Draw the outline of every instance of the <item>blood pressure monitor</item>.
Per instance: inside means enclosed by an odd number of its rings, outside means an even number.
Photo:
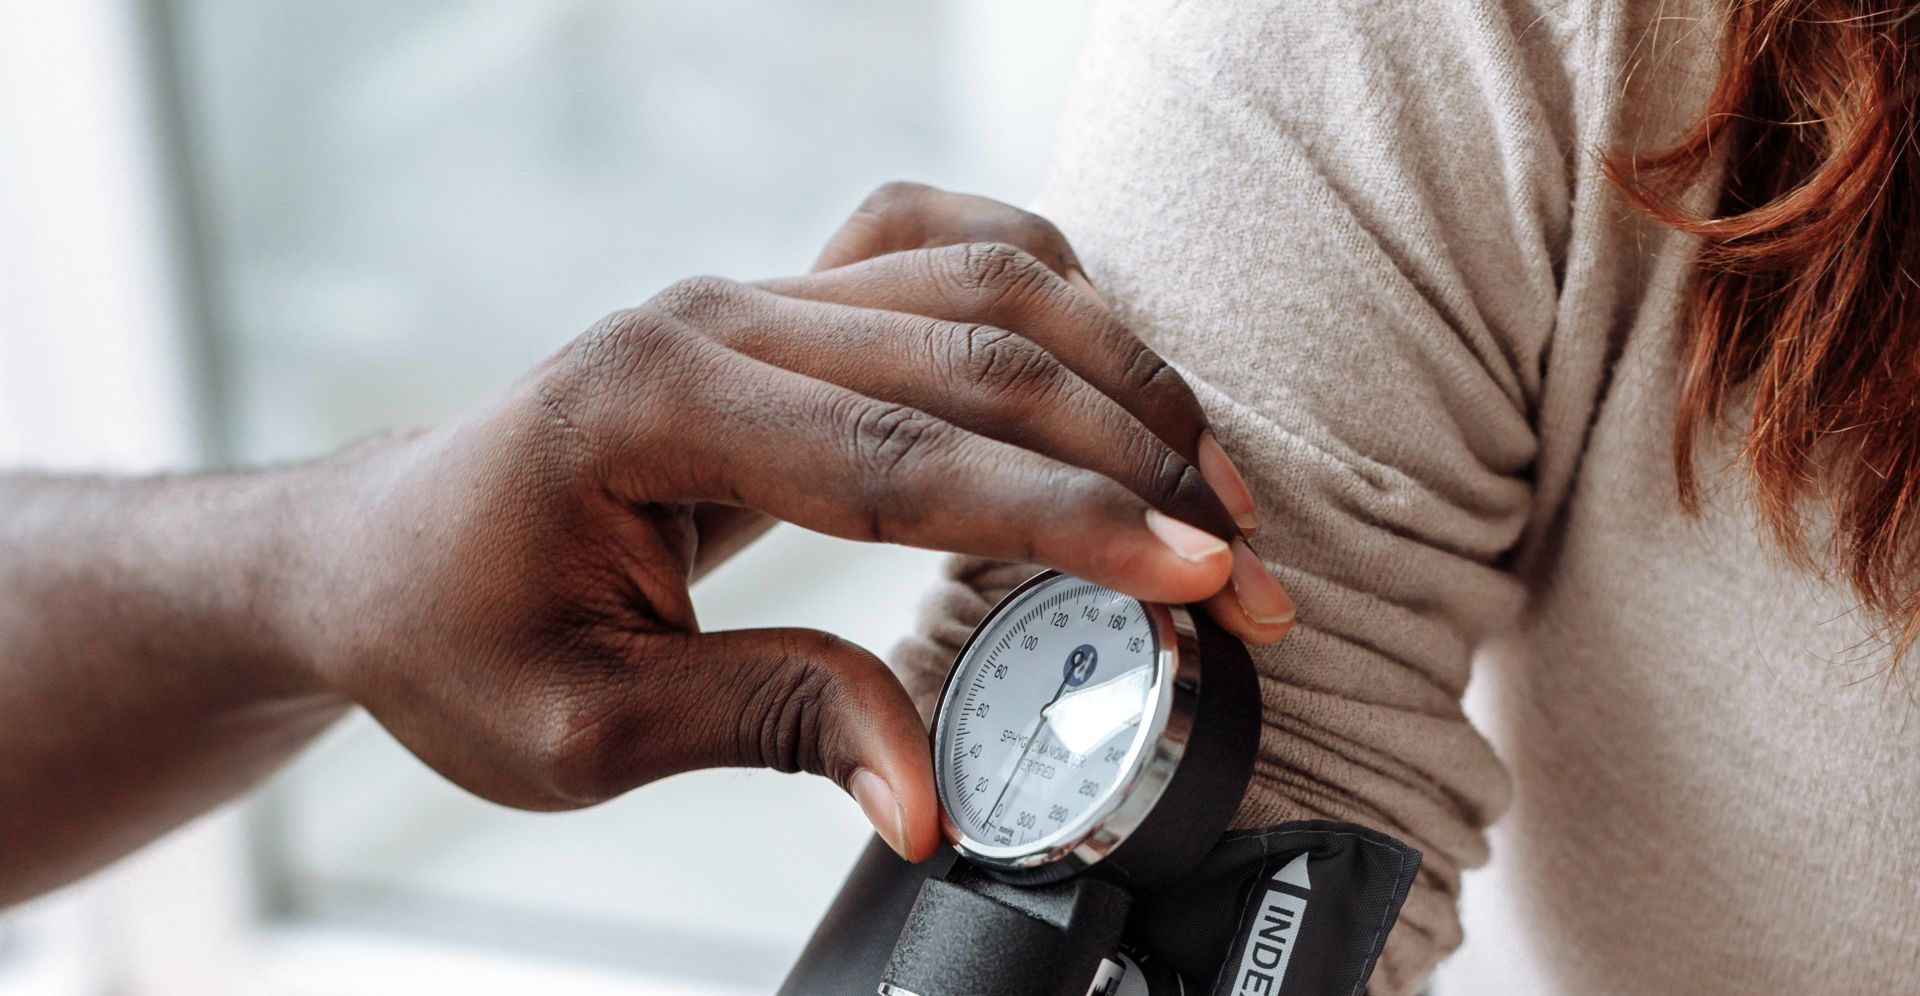
[[[931,740],[944,830],[952,848],[919,865],[903,862],[882,843],[870,844],[782,989],[781,996],[872,991],[882,996],[1312,996],[1363,990],[1421,865],[1420,852],[1374,828],[1339,821],[1295,820],[1226,832],[1246,790],[1259,737],[1260,697],[1247,648],[1194,607],[1146,603],[1080,578],[1045,572],[1016,587],[986,615],[959,652],[936,704]]]
[[[1246,647],[1189,607],[1147,603],[1073,576],[1048,572],[1015,587],[984,619],[957,657],[939,699],[933,731],[933,752],[945,834],[963,857],[997,879],[1021,885],[1051,882],[1102,865],[1137,885],[1163,880],[1203,854],[1226,825],[1245,790],[1256,740],[1259,706]]]
[[[1244,795],[1257,745],[1260,709],[1256,679],[1246,647],[1192,607],[1144,602],[1080,578],[1048,571],[1017,586],[982,621],[956,657],[937,704],[931,742],[944,832],[962,860],[942,877],[925,881],[894,948],[879,992],[903,996],[979,993],[1115,993],[1126,971],[1118,951],[1120,933],[1134,899],[1170,885],[1195,866],[1219,840]]]

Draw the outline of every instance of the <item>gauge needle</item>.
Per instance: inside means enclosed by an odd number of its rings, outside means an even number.
[[[989,810],[988,819],[993,820],[1013,781],[1017,776],[1021,765],[1027,757],[1038,739],[1041,730],[1046,724],[1050,708],[1061,698],[1074,672],[1073,669],[1068,669],[1061,682],[1051,697],[1040,709],[1034,720],[1030,722],[1025,743],[1016,758],[998,795]]]
[[[1106,681],[1067,691],[1044,712],[1049,735],[1067,752],[1086,755],[1123,727],[1138,724],[1147,696],[1152,669],[1143,667],[1110,678]]]

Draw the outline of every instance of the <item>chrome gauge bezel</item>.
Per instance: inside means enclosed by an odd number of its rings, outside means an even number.
[[[935,771],[943,833],[960,854],[978,866],[1018,879],[1054,879],[1076,874],[1099,863],[1137,831],[1167,791],[1188,748],[1193,732],[1201,678],[1199,640],[1193,617],[1188,607],[1137,601],[1149,623],[1155,648],[1155,690],[1146,733],[1135,742],[1112,788],[1073,823],[1039,840],[1017,845],[996,845],[973,837],[952,818],[945,770]],[[931,736],[935,765],[943,769],[944,742],[963,666],[996,619],[1016,606],[1028,592],[1065,575],[1049,571],[1028,579],[1005,595],[981,621],[957,655],[940,692]]]

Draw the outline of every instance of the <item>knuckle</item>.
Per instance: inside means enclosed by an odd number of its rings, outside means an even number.
[[[608,315],[575,340],[568,348],[559,365],[543,373],[538,397],[555,423],[568,430],[577,428],[576,419],[590,424],[609,411],[654,410],[681,411],[692,380],[687,374],[698,366],[695,334],[683,320],[648,305]]]
[[[623,377],[638,369],[644,369],[678,347],[686,333],[681,323],[651,307],[640,307],[616,312],[602,319],[576,340],[568,352],[574,368],[588,374],[610,373]]]
[[[1138,345],[1128,360],[1123,377],[1123,384],[1134,400],[1136,409],[1158,420],[1173,419],[1198,408],[1184,380],[1169,361],[1144,345]]]
[[[936,443],[942,434],[941,423],[917,409],[895,404],[874,404],[863,408],[853,419],[854,449],[869,477],[883,481],[895,478]]]
[[[663,313],[697,325],[737,309],[747,292],[747,288],[738,282],[715,276],[696,276],[683,279],[670,285],[654,297],[650,304]]]
[[[1168,380],[1177,377],[1169,362],[1158,354],[1142,345],[1136,348],[1128,360],[1124,381],[1129,389],[1138,392],[1152,392],[1161,390]]]
[[[1177,513],[1190,512],[1212,492],[1195,465],[1183,459],[1170,448],[1155,444],[1151,458],[1151,466],[1146,478],[1148,493],[1142,496],[1155,506]]]
[[[984,295],[991,304],[1030,295],[1054,278],[1051,272],[1036,256],[1008,243],[966,243],[958,251],[958,276],[963,288],[977,295]]]
[[[909,492],[906,483],[918,465],[926,461],[948,435],[944,424],[923,412],[901,405],[875,403],[864,407],[854,416],[852,429],[855,466],[857,470],[854,499],[848,511],[859,518],[846,524],[851,537],[881,542],[894,542],[903,531],[910,532],[918,523],[922,504]]]
[[[825,662],[841,642],[826,634],[795,634],[785,639],[786,645],[779,657],[760,670],[764,680],[748,695],[741,711],[737,736],[739,755],[749,763],[783,772],[796,772],[816,767],[829,750],[830,718],[841,706],[847,690],[839,673]]]
[[[1044,393],[1057,383],[1058,365],[1051,355],[1027,340],[1007,330],[988,325],[971,324],[942,330],[953,376],[963,382],[977,385],[993,393],[1016,397],[1030,397]]]

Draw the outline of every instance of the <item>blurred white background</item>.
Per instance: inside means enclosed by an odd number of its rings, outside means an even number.
[[[301,460],[385,427],[429,423],[480,399],[608,312],[695,272],[750,277],[799,271],[866,192],[886,179],[913,178],[1020,202],[1034,192],[1087,0],[592,2],[373,0],[325,4],[239,0],[0,2],[0,465],[136,471]],[[778,981],[866,835],[858,811],[825,781],[727,771],[676,778],[585,814],[527,815],[482,803],[443,783],[363,718],[339,728],[257,798],[201,821],[98,878],[0,917],[0,992],[30,996],[327,996],[442,993],[765,993]],[[937,561],[921,552],[847,544],[792,530],[778,532],[702,585],[696,598],[704,624],[823,626],[882,651],[904,634]]]

